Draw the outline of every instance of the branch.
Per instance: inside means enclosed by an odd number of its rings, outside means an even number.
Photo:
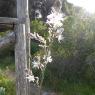
[[[6,36],[0,38],[0,50],[7,47],[15,44],[15,32],[11,32],[7,34],[6,35]],[[30,33],[29,35],[29,39],[30,37],[32,41],[37,43],[44,44],[46,43],[45,39],[40,36],[37,34]]]
[[[3,17],[0,17],[0,24],[11,24],[15,23],[13,24],[18,23],[18,19],[16,18]]]
[[[6,36],[0,38],[0,49],[6,48],[7,47],[11,45],[14,45],[15,41],[15,33],[13,32],[9,32],[11,33],[6,34]]]

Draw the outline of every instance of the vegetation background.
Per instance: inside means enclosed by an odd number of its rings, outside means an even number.
[[[46,71],[45,72],[45,76],[43,85],[43,89],[47,90],[48,91],[53,91],[58,92],[63,94],[61,95],[95,95],[95,25],[95,14],[92,15],[85,12],[82,8],[73,6],[73,5],[64,0],[63,5],[63,9],[62,7],[63,12],[67,15],[67,19],[63,22],[64,34],[63,32],[64,38],[64,40],[60,43],[57,42],[55,38],[55,40],[51,47],[53,59],[53,62],[47,65]],[[4,91],[1,87],[5,88],[5,93],[5,95],[10,95],[15,95],[15,72],[14,53],[14,48],[15,47],[11,46],[4,49],[3,48],[1,52],[0,50],[0,90],[0,95],[4,95],[4,93],[2,94],[1,92]],[[33,15],[33,19],[31,21],[31,32],[37,32],[41,35],[46,38],[48,34],[47,31],[48,26],[45,24],[43,19],[37,19],[35,20]],[[36,43],[32,42],[31,47],[31,53],[33,57],[36,53],[40,53],[41,52],[39,48]],[[1,32],[5,30],[0,30],[0,37],[4,36],[10,29],[11,28],[7,28],[6,31],[7,32]],[[36,70],[33,70],[34,74],[38,76],[40,76],[40,72]],[[3,6],[1,11],[4,11]]]

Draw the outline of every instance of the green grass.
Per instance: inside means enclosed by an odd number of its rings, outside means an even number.
[[[2,70],[6,70],[4,69],[8,68],[12,70],[14,70],[15,69],[14,60],[12,57],[8,57],[8,56],[4,58],[0,58],[0,69]]]
[[[2,74],[4,73],[0,74],[0,87],[6,88],[5,89],[5,95],[15,95],[15,82],[9,79],[4,75]]]
[[[63,93],[63,95],[95,95],[95,85],[91,85],[86,83],[87,82],[81,82],[77,83],[79,82],[76,83],[67,81],[68,80],[52,80],[52,81],[51,85],[49,82],[48,84],[50,85],[47,85],[47,83],[45,81],[44,85],[47,90],[47,87],[48,86],[49,89],[48,90],[52,90],[51,89],[56,92]]]
[[[56,76],[56,71],[54,70],[55,71],[55,75],[53,75],[53,74],[50,70],[46,70],[44,83],[43,86],[46,90],[51,90],[62,94],[58,94],[60,95],[95,95],[95,85],[94,81],[90,81],[84,80],[85,81],[80,80],[76,81],[72,80],[68,80],[59,78]],[[7,77],[4,72],[5,72],[8,67],[12,73],[13,72],[14,72],[15,67],[14,62],[14,58],[10,56],[4,56],[6,57],[1,57],[0,60],[0,87],[4,87],[5,89],[5,95],[15,95],[15,81],[12,80]],[[65,75],[64,77],[66,77]]]
[[[95,80],[89,80],[85,78],[86,79],[79,79],[73,76],[73,79],[69,77],[69,79],[65,78],[67,77],[65,74],[64,79],[61,78],[57,76],[57,71],[53,72],[50,71],[52,70],[46,69],[44,82],[43,85],[44,89],[61,93],[61,94],[58,94],[60,95],[62,94],[63,95],[95,95]],[[60,72],[59,73],[60,75]]]
[[[44,85],[43,85],[45,89],[49,90],[53,90],[53,91],[61,93],[61,95],[95,95],[95,84],[93,80],[93,82],[89,81],[87,81],[83,80],[85,81],[78,80],[80,81],[69,80],[71,81],[64,79],[66,80],[64,80],[53,75],[53,74],[50,70],[46,70],[45,78],[44,83]],[[5,95],[15,95],[15,81],[12,80],[7,77],[6,76],[4,72],[6,69],[7,68],[8,68],[12,71],[10,72],[13,72],[15,67],[14,64],[14,60],[11,56],[7,57],[9,56],[5,57],[2,57],[0,60],[0,87],[4,87],[5,89]],[[64,77],[66,77],[65,75]]]
[[[4,56],[6,57],[1,56],[0,59],[0,87],[6,88],[5,89],[5,95],[15,95],[15,80],[8,78],[10,77],[6,74],[10,74],[10,73],[15,71],[14,58],[10,56]]]
[[[69,82],[66,82],[62,81],[64,82],[61,81],[58,86],[58,89],[62,91],[64,94],[65,95],[95,95],[95,85],[94,88],[90,85],[86,84],[88,83],[79,82],[81,83],[77,83],[71,82],[73,83]]]

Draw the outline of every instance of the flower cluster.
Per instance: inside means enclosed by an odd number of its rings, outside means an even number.
[[[43,67],[44,69],[47,64],[48,63],[52,62],[51,52],[49,50],[46,55],[45,53],[42,57],[40,56],[35,56],[32,63],[33,64],[33,68],[37,68],[43,70]]]
[[[51,14],[47,16],[47,22],[45,22],[55,29],[57,29],[57,28],[62,26],[63,25],[62,20],[63,22],[63,14],[62,13],[52,12]]]
[[[49,35],[47,40],[46,41],[43,37],[39,36],[39,35],[38,33],[30,34],[29,37],[30,35],[32,39],[34,39],[38,40],[42,43],[44,44],[39,44],[39,45],[43,50],[44,54],[42,55],[37,55],[33,58],[32,62],[33,68],[41,69],[41,70],[43,73],[45,69],[47,64],[52,62],[52,58],[50,49],[51,43],[52,43],[54,38],[55,38],[59,41],[57,42],[61,42],[64,38],[63,36],[64,28],[62,28],[64,19],[64,15],[65,14],[61,13],[61,8],[59,8],[59,11],[55,11],[57,10],[53,7],[52,8],[51,15],[50,13],[47,17],[46,25],[47,23],[49,27],[48,30]],[[33,80],[34,82],[35,78],[32,76],[27,77],[31,80],[29,81]],[[40,13],[37,9],[37,13],[40,14]]]
[[[45,52],[43,56],[42,58],[42,55],[40,56],[35,56],[33,59],[33,63],[32,61],[33,67],[33,68],[37,68],[42,70],[46,65],[48,63],[52,62],[52,58],[51,53],[49,48],[49,44],[51,44],[51,42],[52,42],[54,38],[58,39],[59,42],[64,39],[63,34],[64,28],[62,28],[64,19],[62,18],[64,18],[64,14],[62,13],[61,12],[61,11],[56,11],[54,7],[52,7],[51,15],[50,13],[47,17],[46,25],[47,23],[49,26],[48,30],[49,28],[48,34],[49,32],[48,41],[49,43],[47,47],[47,41],[38,35],[37,33],[31,34],[31,37],[33,37],[39,40],[39,37],[41,42],[44,42],[44,44],[42,44],[38,45],[42,48],[43,48],[44,52]],[[61,8],[59,9],[61,10]]]
[[[63,34],[64,28],[61,28],[63,25],[62,21],[63,23],[64,19],[63,20],[64,16],[63,13],[59,12],[60,13],[56,12],[53,8],[51,14],[47,16],[47,22],[46,22],[49,26],[49,33],[52,38],[57,38],[59,42],[64,39]]]

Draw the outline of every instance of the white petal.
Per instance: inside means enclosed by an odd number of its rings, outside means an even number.
[[[30,75],[27,76],[29,77],[25,77],[29,80],[29,82],[33,81],[34,83],[35,79],[34,76]]]

